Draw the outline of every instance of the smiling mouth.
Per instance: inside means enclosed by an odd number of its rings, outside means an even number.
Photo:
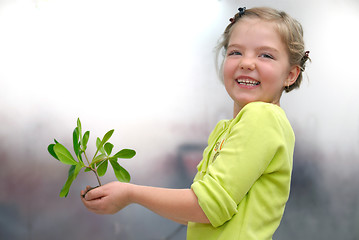
[[[260,82],[258,81],[247,79],[238,79],[237,81],[240,85],[249,86],[256,86],[260,84]]]

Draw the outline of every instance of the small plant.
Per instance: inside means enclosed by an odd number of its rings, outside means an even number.
[[[89,138],[91,132],[87,131],[82,135],[81,119],[77,118],[77,126],[73,132],[73,147],[77,160],[72,155],[68,149],[54,139],[55,143],[48,146],[49,153],[56,159],[63,163],[71,166],[68,172],[68,177],[66,182],[62,188],[60,193],[60,197],[67,197],[71,184],[75,180],[81,169],[85,168],[84,172],[88,172],[92,171],[95,175],[100,186],[102,185],[99,177],[103,176],[106,172],[108,167],[108,161],[111,164],[117,179],[122,182],[130,182],[130,174],[117,162],[119,158],[124,159],[129,159],[135,156],[136,152],[130,149],[123,149],[115,154],[111,155],[114,145],[108,142],[114,131],[115,130],[111,130],[106,133],[102,139],[98,138],[97,137],[96,144],[97,149],[93,157],[90,161],[86,153],[87,145]],[[84,156],[86,161],[84,162],[82,156]]]

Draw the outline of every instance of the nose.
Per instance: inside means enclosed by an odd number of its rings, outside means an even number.
[[[243,70],[251,70],[251,71],[255,69],[255,62],[253,58],[251,57],[247,57],[243,56],[239,62],[239,68]]]

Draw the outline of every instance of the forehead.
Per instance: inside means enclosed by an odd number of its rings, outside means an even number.
[[[247,17],[248,18],[243,18],[238,21],[233,27],[231,31],[229,42],[230,44],[234,42],[241,41],[246,41],[246,40],[250,42],[254,40],[260,40],[264,42],[270,42],[278,44],[285,45],[284,44],[278,30],[277,25],[273,22],[268,21],[257,18],[253,18]]]

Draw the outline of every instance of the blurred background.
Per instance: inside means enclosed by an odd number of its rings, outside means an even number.
[[[156,215],[140,206],[132,205],[115,215],[101,216],[90,213],[82,205],[79,192],[87,185],[96,185],[96,179],[92,173],[81,173],[71,187],[68,198],[59,198],[59,193],[67,177],[68,166],[62,165],[48,154],[47,147],[55,138],[70,149],[72,145],[72,132],[79,116],[84,130],[90,130],[89,152],[94,151],[96,137],[102,137],[109,129],[116,129],[111,141],[115,146],[114,151],[124,148],[134,148],[138,153],[133,159],[119,161],[131,174],[132,183],[164,187],[189,188],[209,134],[219,120],[232,117],[232,103],[216,75],[213,50],[230,17],[236,13],[238,7],[270,6],[286,11],[301,22],[305,31],[305,41],[313,62],[308,64],[302,87],[282,97],[281,105],[286,111],[296,133],[296,144],[291,195],[281,224],[273,239],[293,239],[359,239],[359,149],[359,96],[357,92],[359,81],[357,70],[359,51],[359,2],[355,0],[321,0],[313,1],[275,0],[271,1],[257,0],[238,1],[230,0],[157,0],[153,1],[79,0],[0,0],[0,239],[80,239],[151,239],[185,239],[186,228]],[[109,182],[116,179],[110,168],[102,182]]]

